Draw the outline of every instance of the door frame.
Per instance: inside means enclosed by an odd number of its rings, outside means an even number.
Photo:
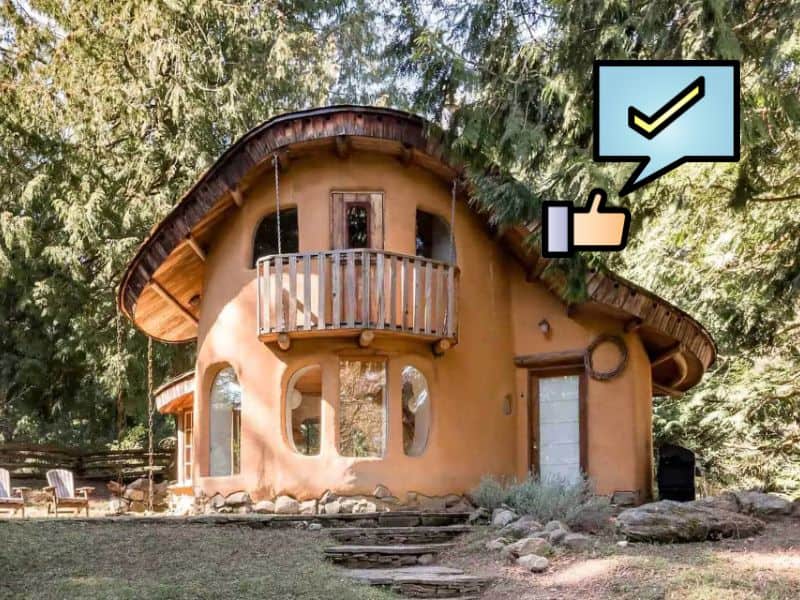
[[[540,471],[539,422],[539,379],[563,376],[578,376],[579,410],[579,458],[581,472],[585,474],[588,470],[587,437],[588,432],[586,403],[587,393],[587,379],[584,367],[575,365],[537,368],[528,370],[528,415],[527,442],[528,472],[538,476]]]

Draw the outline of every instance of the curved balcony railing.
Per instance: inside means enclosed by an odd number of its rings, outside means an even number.
[[[258,331],[263,342],[275,341],[282,334],[297,337],[318,335],[357,334],[362,331],[393,332],[453,343],[457,337],[457,293],[459,272],[456,266],[443,262],[420,257],[369,249],[355,249],[265,256],[257,261],[258,295]]]

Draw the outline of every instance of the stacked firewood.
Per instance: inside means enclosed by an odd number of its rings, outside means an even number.
[[[108,482],[107,486],[111,494],[109,502],[109,512],[113,514],[123,514],[128,512],[143,513],[148,509],[148,497],[149,481],[145,478],[139,478],[127,485],[114,481]],[[153,483],[153,510],[160,513],[168,509],[168,482],[164,481],[160,483]]]

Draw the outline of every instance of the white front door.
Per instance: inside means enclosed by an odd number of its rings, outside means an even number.
[[[538,398],[539,402],[538,419],[538,436],[539,474],[542,479],[558,479],[574,482],[578,480],[581,474],[580,451],[580,377],[576,375],[538,378]]]

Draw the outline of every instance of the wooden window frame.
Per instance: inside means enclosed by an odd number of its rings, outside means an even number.
[[[353,201],[343,201],[342,220],[342,228],[343,226],[342,239],[346,249],[368,249],[372,248],[372,223],[373,217],[372,215],[374,208],[371,202],[359,200]],[[348,217],[348,211],[354,207],[359,207],[364,208],[366,216],[366,245],[357,247],[351,245]]]
[[[180,414],[180,429],[181,435],[179,452],[180,450],[180,471],[179,482],[184,485],[192,483],[192,470],[194,463],[194,456],[193,433],[194,429],[193,414],[192,408],[184,410]],[[191,421],[189,428],[189,434],[187,437],[187,421]],[[188,449],[190,460],[186,461],[187,451]],[[189,467],[189,474],[187,478],[187,467]]]
[[[533,369],[529,369],[528,374],[528,439],[527,448],[529,471],[538,477],[540,468],[539,462],[540,456],[539,427],[539,380],[552,377],[573,376],[578,376],[579,410],[579,441],[580,469],[583,474],[588,472],[587,436],[588,432],[587,413],[587,377],[584,366],[570,365],[568,366],[557,366]]]
[[[346,212],[348,206],[355,204],[365,204],[368,208],[368,230],[369,246],[365,249],[383,250],[385,241],[384,220],[384,210],[385,192],[381,190],[359,190],[335,189],[330,191],[330,249],[335,250],[348,250],[348,244]]]

